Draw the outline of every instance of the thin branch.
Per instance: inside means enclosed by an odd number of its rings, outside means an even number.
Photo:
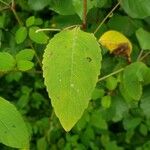
[[[144,51],[143,49],[142,49],[139,54],[137,58],[137,61],[139,61],[142,56],[142,55]]]
[[[49,119],[49,127],[47,131],[46,132],[44,137],[46,138],[47,142],[49,142],[50,138],[49,140],[49,135],[53,128],[54,128],[53,121],[53,120],[55,116],[54,109],[51,113],[51,115]]]
[[[144,59],[149,55],[150,55],[150,52],[146,53],[142,58],[141,56],[140,61],[142,61]]]
[[[10,2],[12,3],[11,6],[13,8],[15,8],[15,1],[13,0]]]
[[[43,28],[45,29],[40,29],[36,30],[36,33],[46,31],[61,31],[61,29],[57,29],[47,28]]]
[[[10,7],[15,17],[18,22],[18,23],[21,27],[23,24],[17,13],[15,9],[15,2],[16,1],[12,0],[12,4],[11,7]]]
[[[82,28],[85,29],[86,29],[86,25],[87,25],[86,21],[87,9],[87,0],[83,0],[83,19]]]
[[[63,30],[67,30],[75,27],[81,27],[81,25],[79,24],[75,25],[72,25],[64,28]]]
[[[40,67],[42,68],[42,63],[36,51],[33,46],[33,45],[29,40],[30,47],[34,50],[36,59],[37,59],[37,63],[38,62]]]
[[[10,9],[10,7],[6,6],[2,8],[1,7],[0,12],[5,10]]]
[[[0,1],[0,2],[7,6],[7,8],[4,8],[4,10],[10,8],[14,15],[20,26],[24,25],[23,24],[18,15],[17,14],[16,10],[15,9],[15,1],[13,0],[11,2],[11,6],[7,3],[1,0]],[[3,9],[0,10],[1,12],[2,10]]]
[[[102,21],[99,25],[94,32],[95,35],[101,27],[105,22],[117,8],[120,4],[121,0],[113,7],[113,8],[108,14]]]
[[[119,73],[123,71],[125,69],[123,68],[120,69],[109,74],[98,79],[98,82],[106,79],[109,77]]]
[[[23,24],[18,15],[17,14],[15,9],[11,7],[11,9],[19,25],[22,26]]]
[[[9,7],[10,7],[8,3],[7,3],[2,0],[0,0],[1,3]]]

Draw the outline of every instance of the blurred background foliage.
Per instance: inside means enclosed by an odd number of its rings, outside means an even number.
[[[88,108],[80,120],[72,130],[68,134],[64,131],[54,113],[45,87],[43,81],[41,66],[43,51],[49,39],[50,39],[58,32],[43,32],[35,33],[36,30],[42,28],[54,28],[63,29],[69,26],[80,24],[82,24],[82,7],[79,7],[81,2],[80,0],[71,2],[70,0],[18,0],[14,1],[8,0],[4,1],[0,0],[0,52],[7,52],[16,59],[17,67],[14,69],[6,73],[0,73],[0,95],[14,104],[21,113],[28,126],[31,137],[30,145],[32,150],[73,150],[84,150],[88,149],[97,150],[101,149],[108,150],[150,150],[150,85],[143,86],[143,94],[139,101],[126,100],[123,95],[124,91],[120,90],[119,84],[121,79],[121,74],[108,78],[104,81],[98,82],[93,94],[92,99],[89,104]],[[148,15],[140,18],[132,16],[128,16],[122,7],[118,7],[114,13],[109,17],[96,34],[97,39],[106,31],[110,29],[113,29],[121,32],[128,37],[129,37],[133,45],[132,61],[135,62],[140,51],[140,47],[135,34],[136,30],[142,27],[150,32],[150,19]],[[87,25],[86,32],[93,32],[104,18],[117,3],[117,0],[105,0],[97,1],[93,0],[88,6]],[[103,56],[101,76],[108,74],[126,65],[126,60],[121,57],[116,57],[109,54],[106,49],[103,48]],[[1,144],[0,145],[0,150],[14,150]],[[150,67],[150,57],[148,56],[143,61]],[[14,2],[13,9],[11,6]]]

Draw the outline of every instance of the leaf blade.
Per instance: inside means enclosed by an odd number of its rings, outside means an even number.
[[[100,49],[97,42],[95,38],[92,34],[86,33],[82,31],[77,28],[69,31],[63,31],[58,34],[51,40],[46,49],[44,54],[43,65],[43,69],[45,81],[49,95],[51,98],[52,104],[55,110],[55,112],[59,119],[62,125],[66,131],[69,131],[79,119],[83,113],[88,104],[97,81],[100,68],[100,62],[101,58]]]
[[[28,148],[29,146],[29,135],[25,124],[21,116],[14,106],[10,103],[1,97],[0,98],[0,134],[0,142],[8,146],[10,146],[16,148]]]

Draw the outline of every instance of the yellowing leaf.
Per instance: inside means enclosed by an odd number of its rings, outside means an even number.
[[[123,35],[123,34],[119,32],[114,30],[111,30],[106,32],[100,37],[99,41],[102,45],[106,47],[110,52],[111,53],[113,53],[117,55],[122,55],[127,57],[131,57],[130,56],[132,49],[132,45],[128,38]]]

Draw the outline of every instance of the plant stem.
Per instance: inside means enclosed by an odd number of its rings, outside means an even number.
[[[72,25],[64,28],[63,30],[66,30],[77,27],[81,27],[81,25],[79,24],[75,24],[77,25]]]
[[[55,116],[54,109],[51,113],[51,115],[49,119],[49,127],[47,131],[46,132],[45,137],[47,141],[48,143],[49,141],[49,135],[51,131],[53,128],[53,121],[52,121]]]
[[[9,7],[9,4],[1,0],[0,1],[1,3]]]
[[[137,58],[137,61],[139,61],[142,56],[143,52],[143,49],[142,49],[139,54]]]
[[[98,79],[98,82],[106,79],[109,77],[119,73],[123,71],[125,69],[123,68],[120,69],[109,74]]]
[[[150,55],[150,52],[147,53],[142,57],[139,59],[141,61],[149,55]]]
[[[14,0],[12,0],[12,4],[11,7],[10,7],[15,17],[18,22],[18,23],[21,27],[23,24],[17,13],[15,9],[15,4]]]
[[[19,17],[18,16],[14,8],[11,8],[12,11],[14,15],[20,26],[24,25],[23,24]]]
[[[111,17],[111,15],[116,9],[120,4],[120,0],[113,8],[106,16],[99,25],[94,32],[95,35],[101,27],[109,17],[110,15]]]
[[[5,10],[10,9],[10,7],[6,6],[2,8],[1,7],[0,12]]]
[[[43,28],[45,29],[40,29],[36,30],[36,33],[44,31],[61,31],[61,29],[57,29],[47,28]]]
[[[34,50],[36,59],[37,59],[37,63],[38,62],[40,67],[42,68],[42,63],[40,59],[37,54],[36,50],[34,49],[33,45],[29,40],[30,47]]]
[[[83,20],[82,27],[85,31],[87,23],[86,22],[87,8],[87,0],[83,0]]]

